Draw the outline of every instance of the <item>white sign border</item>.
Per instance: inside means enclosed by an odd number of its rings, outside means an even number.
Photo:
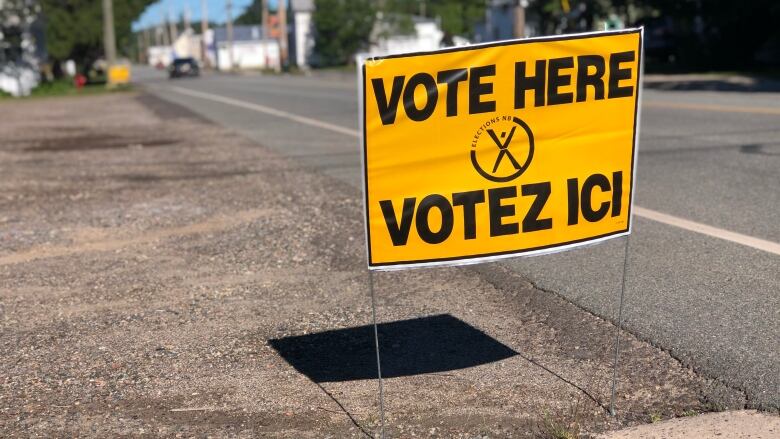
[[[633,207],[635,194],[636,172],[637,167],[644,69],[644,27],[617,30],[590,32],[505,40],[439,49],[432,51],[413,52],[374,57],[356,56],[357,72],[358,121],[360,137],[361,173],[362,181],[367,268],[371,271],[397,271],[416,268],[460,266],[469,265],[518,257],[529,257],[556,253],[598,244],[608,240],[630,235],[633,229]],[[368,200],[367,154],[365,119],[365,62],[403,57],[420,56],[491,47],[547,41],[567,40],[591,37],[631,34],[639,33],[637,89],[637,97],[635,102],[632,161],[632,173],[630,189],[630,199],[628,209],[628,229],[595,238],[587,238],[580,241],[538,249],[511,251],[505,253],[482,256],[469,256],[446,258],[428,261],[372,265],[371,258]]]

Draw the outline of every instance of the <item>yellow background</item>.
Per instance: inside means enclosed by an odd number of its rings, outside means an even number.
[[[369,61],[365,63],[364,90],[366,191],[371,266],[445,259],[478,257],[568,243],[628,230],[635,110],[638,88],[640,31],[621,34],[597,34],[573,39],[549,41],[539,40],[515,44]],[[442,194],[451,201],[451,193],[513,185],[518,187],[517,199],[505,199],[502,204],[516,204],[516,215],[502,221],[521,223],[534,197],[520,197],[520,185],[550,181],[553,191],[539,218],[553,218],[553,229],[524,233],[497,237],[490,237],[487,196],[484,203],[477,204],[477,239],[463,239],[463,207],[454,207],[454,228],[449,238],[441,244],[427,244],[419,238],[413,221],[406,246],[393,246],[380,206],[379,200],[392,200],[398,218],[405,197],[417,197],[417,203],[428,194]],[[481,99],[496,101],[496,112],[468,115],[468,79],[459,84],[457,117],[446,117],[446,84],[438,84],[438,103],[432,116],[421,123],[408,119],[400,100],[394,124],[382,125],[371,78],[383,78],[388,99],[394,75],[406,75],[406,82],[415,73],[426,72],[435,77],[442,70],[482,66],[496,64],[496,75],[481,80],[493,83],[493,93]],[[559,88],[559,93],[576,91],[576,55],[595,55],[605,57],[605,100],[593,100],[594,88],[588,86],[588,101],[534,108],[533,92],[526,93],[526,108],[514,110],[514,62],[526,61],[527,76],[534,73],[536,60],[573,56],[575,68],[560,71],[571,76],[571,85]],[[535,153],[528,169],[516,179],[502,183],[489,181],[478,174],[470,162],[471,142],[476,132],[491,116],[516,115],[530,126],[535,138]],[[585,178],[595,173],[605,174],[611,181],[614,170],[623,172],[622,213],[617,217],[608,216],[593,224],[580,217],[579,225],[567,226],[567,178],[579,178],[580,188]],[[635,61],[620,64],[621,68],[631,68],[631,79],[621,81],[619,86],[634,86],[632,97],[607,99],[610,53],[635,51]],[[592,203],[595,207],[611,199],[611,193],[603,193],[596,187]],[[438,231],[438,209],[431,210],[431,230]],[[415,96],[420,109],[424,104],[424,87],[420,86]],[[526,136],[519,126],[515,138],[522,139]],[[525,156],[515,153],[516,159],[522,164]]]

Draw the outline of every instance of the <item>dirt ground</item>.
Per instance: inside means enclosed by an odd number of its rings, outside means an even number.
[[[215,437],[338,438],[376,436],[379,420],[374,344],[363,235],[361,194],[351,187],[299,165],[187,111],[144,94],[125,93],[91,97],[36,100],[0,104],[0,437]],[[665,418],[743,404],[741,396],[688,370],[666,353],[628,335],[622,337],[616,419],[608,415],[615,327],[495,264],[375,274],[389,437],[501,438],[506,437],[551,437],[555,429],[591,434]]]

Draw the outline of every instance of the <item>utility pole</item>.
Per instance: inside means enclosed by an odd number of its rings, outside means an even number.
[[[201,59],[204,65],[208,66],[206,35],[208,30],[208,11],[207,7],[206,0],[201,0]]]
[[[170,46],[170,40],[169,29],[167,21],[164,14],[161,14],[161,22],[159,28],[160,33],[162,38],[162,45],[166,46]]]
[[[268,13],[269,15],[268,6],[268,0],[261,0],[261,16],[262,36],[265,41],[269,38],[268,19]]]
[[[173,46],[176,41],[178,36],[178,32],[176,20],[172,9],[169,9],[168,16],[169,18],[170,36],[171,45]]]
[[[148,50],[151,45],[151,39],[149,34],[150,30],[149,26],[148,28],[145,28],[143,33],[144,41],[144,48],[145,46],[144,57],[145,63],[149,63],[148,56]]]
[[[116,63],[116,46],[114,29],[113,0],[102,0],[103,20],[103,39],[106,61],[109,68]]]
[[[278,8],[277,13],[279,21],[280,31],[279,39],[280,53],[280,61],[283,69],[287,66],[288,50],[287,20],[287,11],[286,0],[278,0],[277,7]]]
[[[184,32],[186,32],[191,26],[191,16],[190,18],[191,12],[189,7],[189,3],[185,4],[184,17]]]
[[[228,47],[230,66],[230,70],[234,70],[234,59],[233,48],[234,40],[233,31],[232,8],[232,0],[226,0],[226,13],[227,23],[226,27],[228,43]]]
[[[528,5],[528,0],[517,0],[514,12],[514,34],[515,38],[525,38],[525,9]]]
[[[136,59],[139,64],[143,64],[144,62],[143,53],[144,55],[144,46],[143,31],[141,31],[136,34],[137,46],[137,57]]]

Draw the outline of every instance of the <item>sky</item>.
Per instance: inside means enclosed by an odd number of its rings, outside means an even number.
[[[191,12],[191,19],[193,23],[200,21],[201,15],[201,0],[158,0],[157,2],[149,6],[137,21],[133,25],[134,30],[141,29],[152,25],[159,24],[165,15],[172,15],[176,21],[188,7]],[[226,18],[226,0],[206,0],[207,14],[210,21],[220,22],[224,22]],[[232,10],[232,14],[234,18],[241,14],[248,5],[252,3],[252,0],[232,0],[233,5]],[[269,0],[269,8],[275,8],[277,0]]]

